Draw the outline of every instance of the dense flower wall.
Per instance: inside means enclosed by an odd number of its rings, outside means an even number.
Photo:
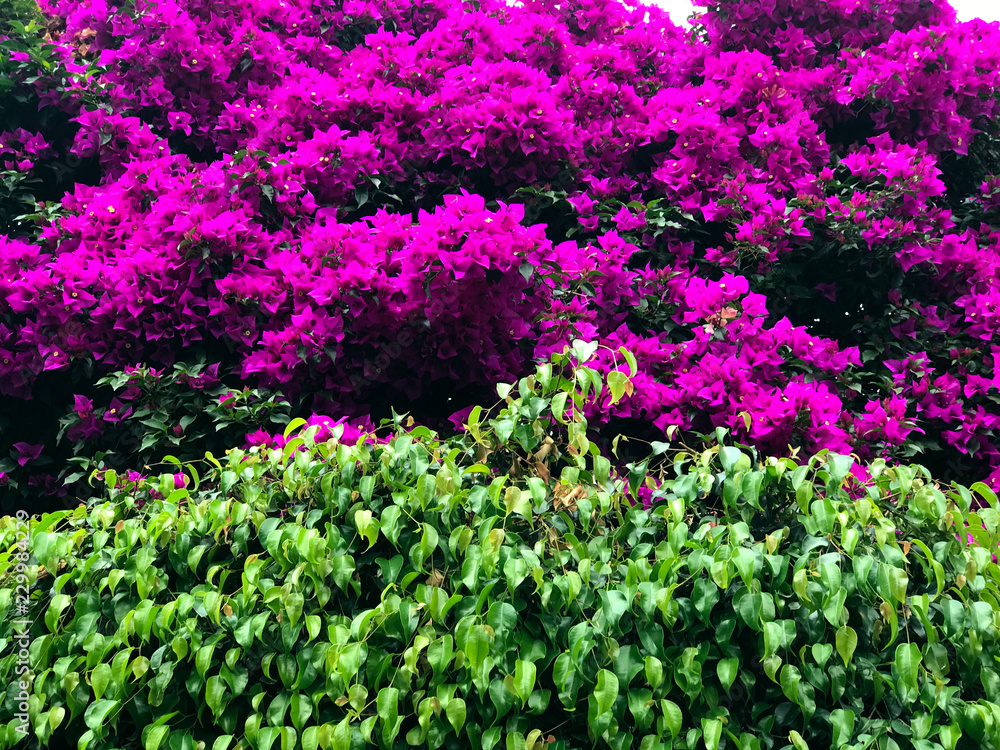
[[[591,420],[658,439],[722,426],[770,452],[837,450],[868,459],[920,457],[941,476],[1000,483],[1000,150],[997,146],[1000,25],[957,21],[945,2],[715,2],[687,32],[654,7],[630,10],[612,0],[480,1],[138,0],[56,0],[42,8],[53,21],[37,43],[55,66],[8,45],[0,50],[11,83],[0,94],[30,103],[32,114],[0,121],[0,169],[27,207],[0,238],[0,395],[9,407],[0,422],[0,483],[17,503],[43,495],[68,496],[85,474],[65,467],[65,456],[98,456],[108,466],[139,448],[124,438],[123,425],[141,417],[179,445],[196,415],[159,418],[150,383],[174,365],[199,361],[204,370],[172,380],[175,401],[253,390],[259,403],[287,400],[292,412],[376,420],[389,406],[429,421],[459,413],[487,383],[518,377],[577,337],[598,342],[600,371],[628,370],[620,346],[638,358],[630,399],[592,404]],[[38,181],[53,161],[69,164],[69,184]],[[108,374],[140,372],[136,382],[110,391]],[[268,439],[248,416],[249,441]]]

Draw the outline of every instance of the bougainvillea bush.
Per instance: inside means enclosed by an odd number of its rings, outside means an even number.
[[[608,378],[623,365],[608,353],[626,345],[638,358],[632,399],[588,406],[602,446],[619,433],[660,441],[725,427],[738,439],[774,455],[854,454],[860,462],[920,460],[939,478],[1000,485],[1000,345],[1000,136],[997,129],[1000,26],[977,21],[958,23],[946,2],[715,2],[684,31],[657,8],[630,9],[610,0],[542,2],[231,0],[51,0],[39,20],[12,21],[0,41],[0,221],[0,477],[6,506],[39,510],[77,503],[91,474],[195,457],[256,440],[290,417],[352,417],[372,426],[395,409],[439,430],[451,426],[499,379],[516,379],[577,337],[602,344],[596,369]]]
[[[18,644],[1,658],[0,747],[172,750],[356,750],[362,748],[694,750],[972,750],[1000,748],[1000,569],[988,551],[1000,542],[997,497],[985,485],[935,484],[924,467],[873,460],[864,486],[850,478],[853,458],[823,450],[806,460],[766,456],[717,429],[711,438],[673,447],[658,441],[620,474],[591,438],[584,405],[604,400],[627,404],[636,363],[623,351],[628,373],[605,382],[586,362],[596,349],[581,342],[514,385],[499,386],[500,402],[470,411],[467,431],[448,438],[398,417],[372,434],[353,425],[289,425],[274,444],[261,444],[124,482],[107,471],[85,505],[32,518],[0,518],[6,577],[0,585],[0,644]],[[25,611],[19,611],[18,575],[32,593]],[[19,648],[29,655],[31,668],[23,671]]]

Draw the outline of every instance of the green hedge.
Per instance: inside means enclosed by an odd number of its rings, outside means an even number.
[[[1,673],[8,688],[0,716],[0,746],[160,750],[430,748],[532,750],[609,746],[615,750],[810,748],[946,749],[1000,747],[1000,645],[998,635],[997,499],[984,487],[938,487],[921,467],[871,466],[872,482],[866,489],[847,478],[852,459],[825,453],[802,465],[726,444],[724,431],[698,447],[651,445],[649,458],[619,477],[588,436],[575,405],[605,389],[580,346],[513,386],[499,386],[500,403],[472,413],[466,433],[448,439],[395,418],[388,443],[316,443],[293,421],[284,450],[240,450],[183,467],[189,486],[177,490],[174,475],[125,491],[111,472],[99,479],[90,505],[30,520],[29,673],[19,676],[15,634],[18,521],[0,520]],[[29,739],[19,732],[19,685],[28,687]],[[609,385],[615,399],[633,388],[624,374]],[[632,501],[655,486],[650,509]],[[983,546],[965,545],[967,526]],[[986,507],[972,512],[976,493]]]
[[[44,17],[35,0],[0,0],[0,33],[7,33],[10,21],[18,21],[26,24],[33,21],[44,27]]]

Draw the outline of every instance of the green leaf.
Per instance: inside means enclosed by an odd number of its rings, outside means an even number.
[[[621,346],[618,350],[626,360],[630,368],[630,372],[631,376],[635,376],[638,371],[637,361],[634,355],[625,347]]]
[[[850,743],[853,735],[855,723],[855,715],[853,711],[849,709],[838,708],[830,712],[830,720],[833,730],[833,738],[832,750],[837,750]]]
[[[71,599],[69,595],[63,594],[58,594],[53,596],[46,611],[44,619],[46,625],[51,632],[55,633],[61,614],[71,603]]]
[[[848,666],[855,651],[858,643],[858,637],[856,631],[849,626],[845,625],[838,629],[836,636],[836,647],[838,653],[842,658],[846,667]]]
[[[828,468],[831,478],[836,485],[840,486],[849,473],[854,461],[853,457],[834,454],[828,454]]]
[[[435,495],[436,485],[436,479],[433,475],[425,474],[417,480],[417,500],[421,509],[426,509],[430,504]],[[429,529],[434,529],[426,524],[424,526],[425,535]]]
[[[61,724],[66,714],[65,707],[59,706],[53,708],[49,711],[48,724],[50,732],[58,728]]]
[[[915,689],[917,688],[918,669],[922,657],[919,647],[913,643],[908,643],[897,646],[895,653],[895,666],[904,682]]]
[[[600,591],[600,597],[602,605],[601,611],[604,622],[608,624],[612,629],[618,630],[620,621],[622,617],[629,609],[630,604],[628,598],[621,592],[616,590]]]
[[[559,422],[565,424],[563,417],[568,396],[567,392],[559,392],[553,396],[550,406],[550,409],[555,419]]]
[[[583,364],[590,360],[592,356],[596,353],[598,346],[598,342],[588,342],[581,339],[574,339],[572,343],[571,350],[579,364]]]
[[[766,674],[773,682],[778,683],[777,673],[782,663],[781,657],[776,654],[772,654],[767,656],[761,661]]]
[[[217,719],[223,710],[222,703],[222,699],[226,691],[226,686],[220,675],[211,675],[206,682],[206,703],[212,711],[214,715]]]
[[[799,694],[799,684],[801,680],[801,675],[798,669],[790,664],[785,664],[782,668],[780,674],[780,685],[785,696],[793,703],[800,704],[801,700]]]
[[[162,725],[153,727],[147,733],[144,743],[144,750],[158,750],[158,749],[168,734],[170,730],[168,726]]]
[[[316,639],[321,631],[322,625],[322,619],[317,615],[307,615],[305,618],[305,622],[310,641]]]
[[[340,589],[346,593],[348,592],[348,588],[353,579],[353,575],[355,570],[355,563],[354,558],[348,555],[339,555],[333,557],[330,561],[332,575],[335,582]]]
[[[801,568],[793,575],[793,588],[799,598],[802,602],[811,602],[807,594],[808,574],[806,568]]]
[[[88,706],[85,712],[84,719],[86,726],[96,734],[101,735],[100,729],[109,713],[119,707],[119,701],[115,700],[104,699],[96,701]]]
[[[612,672],[604,669],[600,669],[597,675],[597,682],[594,694],[600,714],[606,713],[610,711],[619,693],[619,682],[617,676]]]
[[[515,664],[514,681],[515,693],[521,700],[522,708],[523,708],[534,689],[536,674],[536,669],[535,664],[529,661],[517,660]]]
[[[448,703],[446,710],[447,719],[458,736],[466,720],[467,710],[466,703],[462,698],[452,698]]]
[[[732,559],[743,582],[748,588],[752,587],[755,558],[755,554],[751,549],[744,547],[737,547],[733,552]]]
[[[901,603],[905,602],[908,583],[908,577],[903,569],[890,566],[885,566],[888,567],[890,592],[897,602]]]
[[[723,468],[727,473],[732,474],[740,458],[745,457],[739,448],[732,446],[722,446],[719,450],[719,458]]]
[[[647,656],[645,659],[645,674],[648,684],[655,690],[663,682],[664,676],[663,664],[660,659],[654,656]]]
[[[764,637],[765,654],[769,656],[776,653],[780,649],[784,647],[784,629],[780,623],[772,622],[765,623],[763,629]]]
[[[399,690],[392,687],[385,687],[380,690],[376,700],[377,711],[379,718],[388,723],[394,721],[398,713]]]
[[[714,582],[707,578],[699,576],[696,580],[693,587],[691,598],[691,602],[700,619],[708,625],[710,622],[710,615],[713,608],[719,600],[720,596],[719,588]]]
[[[489,653],[490,641],[485,629],[480,625],[473,625],[470,629],[467,641],[463,650],[473,666],[474,670],[478,671],[482,666]]]
[[[279,678],[284,685],[289,688],[295,683],[299,673],[299,669],[297,661],[294,655],[290,654],[278,654],[276,660]]]
[[[500,727],[492,727],[482,733],[482,750],[491,750],[498,742],[501,735],[501,731]]]
[[[839,579],[836,587],[828,587],[829,594],[824,598],[822,609],[825,618],[831,625],[835,627],[841,624],[844,612],[844,606],[847,596],[846,589],[840,588]]]
[[[739,660],[736,656],[720,660],[717,664],[717,672],[719,679],[727,694],[738,673],[739,665]]]
[[[101,663],[96,666],[92,672],[90,677],[91,685],[95,696],[95,700],[100,700],[103,696],[106,689],[111,679],[111,669],[109,664]]]
[[[666,723],[672,737],[678,738],[682,727],[683,715],[679,706],[671,700],[663,699],[660,703],[662,712]]]
[[[706,750],[718,750],[720,740],[722,731],[722,721],[719,719],[713,719],[701,718],[702,729]]]
[[[946,750],[955,750],[957,744],[963,733],[958,723],[941,726],[939,733],[939,738],[942,745]]]
[[[296,592],[291,592],[284,599],[284,606],[290,626],[294,627],[301,617],[304,604],[304,597],[302,593]]]
[[[789,733],[789,739],[796,750],[809,750],[808,745],[799,732],[792,730]]]
[[[197,653],[195,659],[196,670],[199,676],[204,679],[212,661],[215,648],[215,643],[211,643],[200,648]]]
[[[306,420],[302,418],[296,418],[289,421],[282,436],[287,440],[292,433],[307,424]]]
[[[950,639],[955,639],[964,631],[967,616],[967,612],[962,602],[949,598],[945,598],[940,603],[944,619],[944,628],[946,636]]]
[[[629,380],[628,376],[624,373],[616,370],[608,373],[607,377],[607,381],[611,391],[611,403],[613,404],[619,401],[624,396]]]
[[[825,643],[814,643],[811,648],[813,657],[817,664],[821,667],[825,666],[827,662],[832,655],[834,648],[831,644]]]
[[[980,601],[970,603],[970,607],[969,620],[972,627],[980,633],[985,633],[992,627],[994,611],[988,602]]]
[[[290,702],[290,713],[293,726],[301,733],[306,723],[311,717],[314,710],[312,700],[307,695],[296,693],[292,695]]]
[[[274,742],[280,736],[280,729],[276,727],[267,726],[260,729],[257,738],[257,744],[258,750],[270,750]]]
[[[998,498],[996,494],[985,484],[982,482],[974,482],[969,488],[970,491],[978,494],[985,500],[987,504],[993,507],[996,507]]]

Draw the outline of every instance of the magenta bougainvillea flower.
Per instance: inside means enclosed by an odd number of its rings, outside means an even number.
[[[760,0],[711,2],[688,32],[655,7],[628,8],[612,0],[526,1],[387,0],[318,6],[307,1],[202,0],[48,0],[42,8],[67,26],[50,44],[72,72],[88,70],[70,40],[89,28],[94,73],[57,87],[42,74],[23,84],[72,120],[64,140],[23,126],[0,132],[0,169],[13,181],[31,181],[56,156],[88,166],[43,217],[0,238],[0,396],[26,414],[58,401],[64,413],[21,434],[0,434],[0,475],[16,482],[58,449],[60,416],[66,441],[95,449],[152,412],[148,384],[140,378],[99,401],[97,380],[115,371],[154,379],[177,363],[200,356],[206,367],[177,382],[235,420],[243,387],[282,392],[306,416],[322,436],[354,440],[375,430],[369,416],[390,402],[460,424],[473,393],[518,376],[578,338],[600,343],[594,364],[603,375],[623,368],[619,346],[636,354],[632,396],[586,405],[593,425],[638,419],[658,430],[702,431],[721,426],[771,452],[832,450],[894,460],[925,452],[999,486],[1000,466],[1000,165],[966,155],[988,153],[1000,111],[1000,25],[958,21],[947,3]],[[251,446],[282,447],[284,439],[254,425],[238,429]],[[165,420],[162,433],[188,441],[190,421]]]
[[[29,463],[38,460],[42,453],[45,445],[39,444],[35,445],[22,442],[13,443],[13,447],[17,454],[16,461],[19,466],[24,466]]]

